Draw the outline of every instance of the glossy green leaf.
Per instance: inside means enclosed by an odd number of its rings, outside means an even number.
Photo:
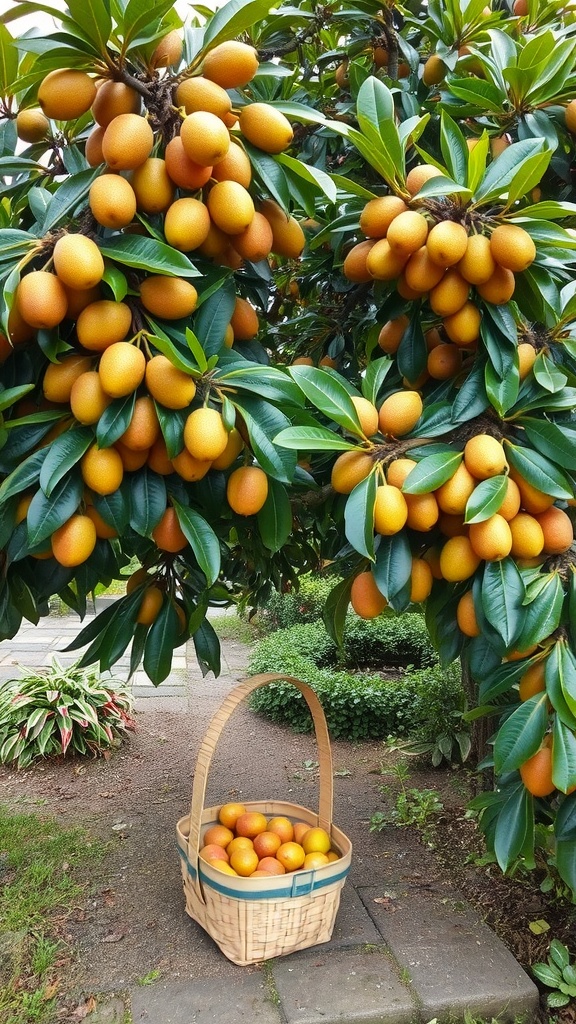
[[[394,363],[389,357],[384,357],[371,360],[367,367],[361,383],[362,395],[373,404],[377,403],[378,397],[383,384]]]
[[[281,153],[276,158],[278,163],[289,171],[315,187],[315,191],[320,191],[331,203],[335,203],[337,198],[337,188],[331,176],[317,167],[311,166],[285,154]]]
[[[549,458],[558,465],[567,470],[576,470],[576,429],[567,423],[558,424],[546,419],[538,419],[530,417],[521,417],[518,422],[525,431],[527,440],[543,455]]]
[[[208,356],[220,350],[224,342],[224,336],[234,310],[235,300],[235,289],[232,281],[228,281],[200,305],[194,319],[194,329],[204,351]]]
[[[172,500],[182,530],[186,537],[191,547],[197,562],[205,576],[209,587],[215,582],[220,572],[221,558],[219,541],[214,531],[202,515],[191,508],[180,503],[172,496]]]
[[[564,724],[559,717],[555,716],[553,732],[553,741],[552,750],[553,754],[552,767],[552,780],[557,788],[562,792],[566,793],[568,789],[576,786],[576,737],[573,731]]]
[[[534,825],[533,797],[521,783],[511,793],[503,806],[497,819],[495,835],[494,850],[498,863],[504,872],[508,869],[522,850],[528,833],[533,831]]]
[[[66,431],[55,439],[49,447],[47,456],[43,463],[40,475],[39,484],[48,498],[62,478],[82,457],[94,441],[93,431],[87,427],[80,427]]]
[[[568,842],[576,842],[576,794],[572,794],[564,799],[559,807],[554,826],[554,831],[557,841]]]
[[[166,483],[163,477],[145,466],[137,472],[130,475],[130,525],[135,532],[143,536],[150,536],[154,528],[159,522],[167,507]]]
[[[284,483],[289,483],[292,479],[296,463],[296,455],[287,450],[287,446],[276,447],[274,439],[282,431],[288,428],[289,420],[281,411],[268,402],[254,397],[241,395],[234,398],[233,403],[239,411],[246,425],[252,449],[262,469],[270,476]]]
[[[525,594],[525,585],[521,575],[512,558],[506,558],[496,562],[489,562],[485,564],[482,586],[482,605],[485,616],[508,648],[512,646],[522,627],[524,612],[522,607]]]
[[[85,36],[93,42],[99,54],[105,58],[107,52],[107,47],[112,25],[109,9],[104,0],[67,0],[68,11],[84,32]]]
[[[558,628],[562,615],[565,597],[562,582],[558,574],[554,573],[550,575],[548,579],[536,597],[526,606],[524,619],[521,632],[516,641],[519,649],[524,650],[547,639]]]
[[[533,365],[532,370],[535,378],[542,387],[551,393],[555,393],[562,390],[568,382],[568,377],[543,353],[539,353]]]
[[[347,614],[349,607],[351,589],[354,577],[350,576],[342,580],[333,588],[325,602],[322,614],[322,618],[328,634],[334,641],[338,647],[342,646]]]
[[[107,407],[98,421],[96,429],[96,438],[99,448],[111,447],[124,433],[130,424],[133,414],[136,396],[135,391],[125,398],[121,398],[114,401]]]
[[[376,473],[372,472],[354,488],[346,500],[345,513],[345,534],[349,542],[356,551],[372,560],[374,559],[374,505],[376,494],[377,484]]]
[[[91,184],[100,173],[100,169],[89,168],[69,177],[59,185],[57,192],[53,196],[43,227],[44,232],[54,229],[59,223],[70,215],[83,201],[88,194]]]
[[[535,754],[540,747],[546,731],[548,722],[547,697],[545,693],[539,693],[525,701],[507,718],[498,731],[494,745],[494,766],[497,774],[501,775],[519,768],[526,760]]]
[[[212,47],[223,41],[235,38],[248,30],[259,21],[265,18],[274,5],[268,0],[231,0],[218,9],[207,26],[204,37],[205,48]]]
[[[28,533],[28,541],[31,548],[38,546],[49,537],[73,515],[78,511],[84,488],[83,480],[79,474],[67,474],[56,486],[48,498],[41,489],[36,492],[28,509],[27,517]]]
[[[285,487],[275,479],[270,479],[268,493],[265,504],[257,516],[258,528],[263,543],[266,549],[274,553],[280,550],[288,539],[292,531],[293,522],[292,509],[289,496]]]
[[[181,276],[187,278],[201,276],[199,272],[186,256],[165,243],[152,238],[135,235],[118,235],[109,240],[110,244],[100,244],[102,255],[117,263],[157,274],[171,276]]]
[[[507,459],[513,468],[532,486],[545,493],[561,499],[568,499],[574,496],[574,489],[569,480],[562,471],[543,455],[530,449],[505,441],[505,450]]]
[[[5,478],[0,487],[0,502],[5,502],[12,496],[22,492],[38,483],[42,466],[48,454],[48,448],[43,448],[32,453],[23,461]]]
[[[479,482],[467,502],[465,513],[465,523],[471,524],[484,521],[499,511],[507,492],[507,477],[503,475],[498,475]]]
[[[348,441],[326,428],[318,427],[291,427],[283,430],[273,438],[275,444],[285,448],[300,451],[360,451],[357,444]]]
[[[164,600],[159,613],[150,628],[145,642],[143,663],[145,672],[156,686],[168,677],[170,672],[174,649],[178,644],[180,633],[180,622],[173,604],[170,600]]]
[[[8,96],[13,95],[15,83],[17,76],[19,58],[17,49],[13,44],[13,38],[8,30],[4,25],[0,23],[0,91],[3,96]]]
[[[445,452],[433,454],[422,459],[409,473],[402,487],[402,491],[406,494],[425,494],[433,491],[452,478],[463,458],[462,452],[453,452],[447,449]]]
[[[372,569],[378,588],[395,611],[402,611],[407,607],[410,597],[410,583],[412,571],[412,553],[405,531],[401,531],[389,537],[382,537],[379,542],[375,564]]]
[[[555,857],[556,867],[560,876],[572,891],[572,900],[576,902],[576,842],[572,841],[568,842],[558,841],[556,845]]]
[[[338,380],[326,371],[318,368],[302,365],[290,367],[290,374],[311,403],[328,417],[353,434],[363,436],[356,411],[348,392]]]
[[[571,696],[573,691],[573,686],[570,679],[570,673],[566,674],[566,668],[564,660],[564,651],[565,645],[563,641],[557,641],[553,646],[546,660],[545,675],[546,692],[557,715],[569,728],[576,731],[576,715],[572,709],[575,701],[571,700],[571,706],[567,703],[564,691],[565,685]]]
[[[490,164],[474,195],[474,202],[479,203],[484,203],[501,197],[506,194],[511,183],[519,172],[522,165],[529,159],[543,150],[545,143],[545,139],[531,139],[511,144]]]
[[[209,620],[205,618],[192,636],[198,663],[204,676],[211,670],[216,677],[220,674],[220,645],[218,637],[214,629]]]

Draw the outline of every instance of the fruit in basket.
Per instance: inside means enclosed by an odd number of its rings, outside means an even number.
[[[241,815],[246,813],[246,808],[244,804],[237,802],[228,802],[221,807],[218,816],[220,823],[228,828],[233,830],[237,820]]]
[[[277,851],[276,856],[279,861],[285,868],[288,872],[297,870],[302,867],[306,856],[304,849],[298,843],[291,841],[282,844]]]
[[[235,825],[235,831],[238,836],[244,836],[252,839],[260,833],[266,830],[268,826],[268,821],[262,813],[257,811],[248,811],[239,816]],[[234,837],[231,834],[230,840]]]
[[[304,835],[311,827],[309,823],[301,822],[295,822],[293,828],[293,837],[295,842],[301,843],[302,839]]]
[[[276,857],[263,857],[259,863],[258,870],[270,875],[282,875],[286,873],[286,869]]]
[[[274,857],[283,841],[277,833],[270,831],[264,831],[255,836],[253,843],[253,847],[260,859],[268,857]]]
[[[327,865],[329,862],[327,854],[319,851],[312,851],[314,852],[307,853],[303,865],[303,870],[309,870],[316,869]]]
[[[294,827],[291,821],[286,816],[275,816],[268,821],[268,831],[275,833],[280,837],[282,843],[294,840]]]
[[[322,827],[314,827],[308,829],[302,837],[301,844],[306,854],[310,854],[318,852],[325,854],[330,850],[331,844],[331,839],[327,832]]]
[[[228,828],[220,824],[216,824],[208,828],[203,838],[204,846],[208,845],[215,844],[223,848],[227,847],[234,837],[234,833]]]
[[[226,848],[226,851],[230,857],[236,848],[244,848],[253,849],[253,842],[249,837],[238,836],[231,841]]]
[[[239,847],[233,851],[230,857],[230,865],[240,876],[247,877],[251,875],[259,866],[259,859],[258,855],[254,849]]]
[[[211,863],[215,860],[221,860],[227,863],[229,862],[229,856],[227,852],[223,847],[213,843],[203,846],[199,853],[200,857],[210,863]]]
[[[210,863],[213,868],[226,874],[238,877],[238,873],[230,866],[230,864],[222,860],[216,860],[211,861]]]

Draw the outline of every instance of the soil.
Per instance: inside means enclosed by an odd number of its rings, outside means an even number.
[[[64,993],[62,1019],[74,1019],[73,1010],[86,993],[133,985],[155,971],[164,977],[223,976],[237,969],[208,949],[201,930],[184,915],[174,839],[175,822],[188,811],[196,753],[208,721],[230,685],[207,679],[191,699],[159,696],[138,702],[137,729],[128,742],[108,759],[48,761],[21,772],[0,768],[0,800],[20,809],[55,815],[64,826],[79,824],[111,845],[108,853],[90,879],[89,896],[59,921],[60,934],[71,952],[61,964],[60,990]],[[383,775],[403,758],[380,742],[350,743],[335,741],[332,745],[335,779],[335,819],[353,841],[357,871],[379,872],[390,856],[402,857],[426,845],[426,858],[433,858],[438,876],[469,900],[527,970],[535,962],[546,959],[550,938],[557,937],[574,950],[576,910],[554,890],[543,894],[539,888],[545,872],[505,879],[495,865],[483,862],[484,845],[475,821],[465,813],[474,778],[464,767],[432,768],[418,759],[409,758],[407,788],[436,790],[444,808],[421,829],[411,826],[395,827],[392,816],[401,784],[395,775]],[[232,799],[285,799],[314,808],[317,762],[313,739],[268,722],[242,705],[225,728],[211,770],[206,806]],[[382,832],[370,832],[370,817],[381,810],[389,820]],[[567,1007],[558,1018],[564,1024],[575,1024],[576,1011]],[[543,921],[550,927],[537,935],[530,926]],[[427,899],[426,877],[422,878],[422,899]]]

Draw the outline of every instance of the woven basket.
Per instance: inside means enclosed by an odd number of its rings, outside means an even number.
[[[332,824],[333,786],[332,763],[327,725],[321,705],[316,695],[306,684],[284,674],[262,674],[243,681],[231,691],[212,720],[200,747],[194,779],[190,813],[179,820],[177,826],[177,843],[180,856],[187,912],[213,939],[227,958],[238,965],[248,965],[328,941],[331,936],[343,886],[350,867],[352,846],[346,835]],[[207,778],[213,754],[224,725],[239,703],[254,690],[276,680],[290,682],[304,695],[313,717],[319,760],[319,810],[317,814],[297,804],[275,801],[243,802],[248,810],[259,810],[267,816],[281,815],[323,827],[331,836],[340,858],[318,869],[302,870],[284,875],[252,878],[227,876],[199,858],[200,840],[205,828],[217,821],[219,807],[204,808]]]

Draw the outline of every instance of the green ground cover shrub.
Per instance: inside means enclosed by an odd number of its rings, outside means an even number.
[[[298,590],[293,590],[284,593],[273,592],[264,605],[259,606],[258,615],[262,629],[267,631],[287,628],[302,623],[314,622],[321,619],[323,609],[326,599],[338,581],[334,576],[327,578],[306,574],[300,578]]]

